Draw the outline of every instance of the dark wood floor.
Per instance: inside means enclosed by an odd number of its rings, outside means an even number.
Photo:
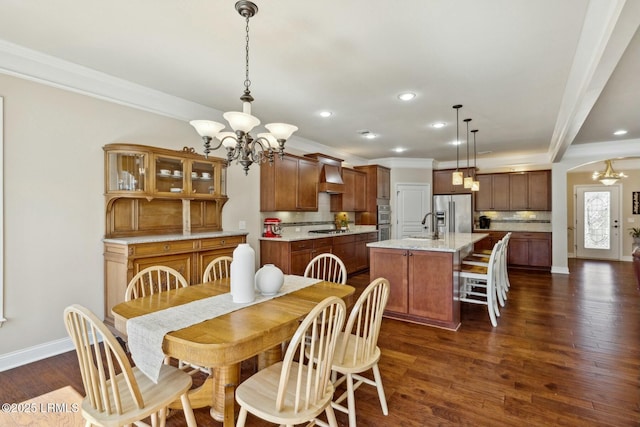
[[[564,425],[573,426],[640,426],[640,294],[629,262],[615,262],[570,260],[571,276],[514,271],[510,273],[512,287],[497,327],[493,329],[483,306],[463,306],[461,329],[456,332],[384,319],[379,344],[383,352],[380,365],[389,407],[389,416],[382,415],[374,388],[364,386],[356,392],[358,426],[425,426],[429,425],[526,426]],[[0,402],[19,402],[70,384],[83,394],[75,353],[66,354],[0,373]],[[204,426],[220,426],[203,410],[197,410],[198,424]],[[369,283],[368,274],[352,277],[349,282],[361,290]],[[168,426],[183,425],[182,413],[169,418]],[[247,426],[269,425],[250,417]],[[339,424],[346,427],[347,417],[337,412]]]

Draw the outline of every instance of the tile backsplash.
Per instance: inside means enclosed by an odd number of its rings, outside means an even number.
[[[474,213],[474,221],[478,229],[479,216],[484,215],[491,219],[490,230],[505,231],[512,231],[551,232],[551,211],[480,211]]]
[[[330,212],[330,195],[327,193],[318,193],[318,211],[314,212],[292,212],[288,211],[266,212],[261,212],[261,220],[272,217],[279,218],[282,222],[281,224],[282,234],[285,235],[296,233],[305,233],[310,230],[329,228],[333,228],[335,224],[335,212]],[[355,222],[355,212],[347,212],[349,227],[353,229]]]

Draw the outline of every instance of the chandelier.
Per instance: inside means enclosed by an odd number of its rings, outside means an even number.
[[[467,189],[471,189],[473,184],[473,178],[470,171],[469,166],[469,147],[470,143],[469,132],[469,122],[473,119],[469,118],[468,118],[463,120],[466,124],[467,134],[466,144],[467,154],[467,172],[468,176],[464,177],[463,182],[464,188]]]
[[[471,191],[479,191],[480,187],[480,183],[477,179],[476,171],[477,173],[477,161],[476,140],[476,134],[478,131],[478,129],[471,130],[472,134],[473,132],[474,152],[474,160],[473,175],[473,179],[471,189]]]
[[[283,123],[272,123],[264,125],[269,133],[260,133],[255,137],[248,133],[260,124],[260,120],[251,114],[251,103],[254,99],[250,93],[249,64],[249,19],[258,12],[258,8],[252,1],[240,0],[235,5],[235,9],[246,21],[246,42],[244,91],[240,99],[243,104],[243,112],[226,112],[222,115],[233,131],[222,132],[226,125],[208,120],[193,120],[189,122],[202,138],[204,142],[204,153],[206,158],[210,152],[224,146],[227,151],[227,162],[230,163],[235,160],[242,165],[246,176],[251,164],[266,162],[273,163],[275,152],[283,159],[285,142],[299,128],[295,126]],[[218,144],[212,148],[210,143],[215,138]]]
[[[624,173],[620,172],[615,172],[612,167],[611,160],[605,160],[605,171],[601,172],[594,172],[592,176],[593,180],[599,180],[603,184],[608,186],[616,183],[619,179],[627,177]]]

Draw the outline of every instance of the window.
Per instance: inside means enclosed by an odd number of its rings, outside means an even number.
[[[610,193],[606,191],[599,191],[593,192],[584,192],[584,239],[583,244],[585,249],[610,249],[610,220],[611,216],[610,212],[611,206]]]

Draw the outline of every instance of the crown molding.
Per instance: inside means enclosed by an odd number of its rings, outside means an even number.
[[[137,84],[76,64],[11,43],[0,39],[0,72],[6,74],[54,87],[70,91],[180,120],[188,121],[196,117],[212,117],[223,116],[221,111],[208,107]]]

